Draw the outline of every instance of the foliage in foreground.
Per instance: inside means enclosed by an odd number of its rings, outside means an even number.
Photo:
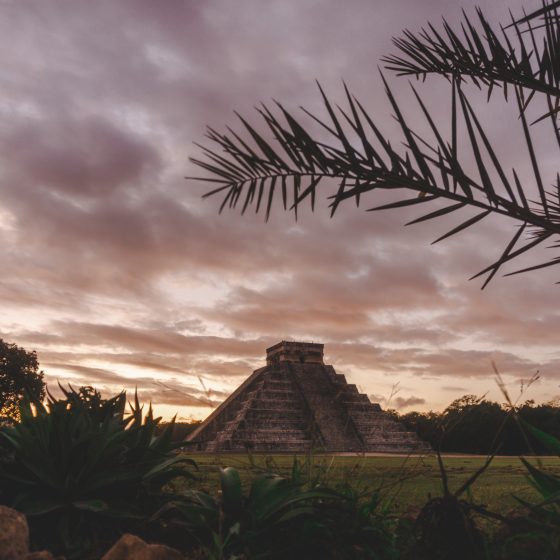
[[[111,538],[125,530],[139,530],[151,515],[168,499],[164,489],[166,483],[179,476],[192,476],[183,463],[193,463],[172,453],[174,446],[170,443],[171,426],[160,435],[155,435],[159,419],[153,417],[151,406],[145,415],[137,399],[130,406],[130,415],[124,416],[126,397],[124,392],[108,400],[101,399],[96,391],[86,389],[79,392],[69,389],[60,400],[49,396],[47,404],[24,402],[20,406],[21,421],[13,426],[3,428],[0,433],[6,452],[0,467],[0,502],[25,513],[29,520],[33,545],[82,559],[86,551],[104,545],[103,541]]]
[[[321,484],[319,480],[309,480],[304,477],[299,460],[295,457],[291,477],[285,477],[269,472],[259,474],[251,482],[248,492],[244,492],[239,474],[236,469],[229,467],[220,470],[220,493],[214,497],[205,492],[192,490],[184,493],[180,500],[168,504],[158,513],[169,531],[200,542],[205,558],[215,559],[238,558],[280,559],[335,558],[344,559],[363,558],[390,559],[398,557],[395,533],[396,521],[384,512],[377,493],[365,499],[348,486],[337,489]]]
[[[464,479],[452,489],[442,463],[440,477],[443,492],[429,497],[418,510],[396,516],[385,506],[389,495],[382,490],[357,492],[355,485],[337,482],[325,476],[306,474],[296,458],[291,476],[282,476],[266,471],[252,475],[244,488],[236,470],[229,468],[221,469],[218,494],[191,490],[159,512],[159,520],[167,530],[159,536],[174,546],[187,550],[197,540],[201,558],[236,560],[294,558],[358,559],[383,558],[410,560],[531,560],[535,558],[553,560],[560,554],[560,525],[545,514],[536,515],[535,504],[523,503],[515,511],[493,512],[472,497],[478,478],[492,462],[491,457],[473,474],[464,474]]]
[[[172,425],[158,435],[158,421],[149,410],[145,417],[136,399],[128,418],[124,413],[126,401],[123,393],[106,400],[91,388],[69,390],[61,400],[50,397],[47,406],[22,405],[21,423],[0,429],[0,435],[9,451],[0,465],[0,501],[28,514],[34,546],[65,554],[69,558],[98,558],[124,531],[135,532],[151,540],[168,544],[196,557],[219,560],[281,559],[286,558],[444,560],[528,560],[536,557],[551,560],[560,556],[560,479],[537,462],[521,459],[541,499],[532,502],[520,500],[516,513],[494,512],[474,500],[471,491],[492,460],[492,454],[481,468],[451,489],[445,468],[440,460],[441,495],[430,496],[414,514],[395,515],[389,506],[390,493],[358,487],[350,475],[339,481],[329,478],[329,468],[313,469],[311,456],[305,463],[295,457],[289,476],[275,474],[273,461],[244,484],[237,470],[230,467],[221,468],[218,491],[197,490],[173,482],[178,477],[189,477],[191,473],[181,462],[193,463],[176,452],[170,440]],[[560,441],[524,421],[512,411],[524,432],[560,455]]]

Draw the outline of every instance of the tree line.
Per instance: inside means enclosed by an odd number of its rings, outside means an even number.
[[[454,401],[442,412],[410,412],[405,414],[389,411],[410,430],[416,432],[421,438],[430,443],[435,451],[483,454],[496,453],[502,455],[550,454],[550,450],[529,430],[524,428],[527,424],[540,431],[560,439],[560,402],[556,400],[541,405],[529,399],[513,410],[509,404],[502,404],[471,395],[466,395]]]

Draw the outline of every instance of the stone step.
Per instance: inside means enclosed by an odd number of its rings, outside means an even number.
[[[271,400],[277,400],[281,401],[288,400],[292,400],[299,403],[299,395],[294,390],[290,387],[285,389],[270,389],[264,388],[260,392],[259,398],[265,398]]]
[[[244,451],[248,449],[257,452],[283,452],[296,453],[309,451],[313,446],[311,440],[292,440],[294,441],[270,442],[255,442],[250,445],[244,445],[243,442],[232,442],[232,451]]]
[[[367,395],[359,393],[355,394],[345,392],[344,390],[339,398],[340,401],[347,405],[362,405],[371,406],[371,403]]]
[[[266,441],[301,439],[308,439],[304,430],[298,429],[252,429],[240,429],[235,432],[234,439],[256,439]]]
[[[294,382],[288,379],[277,379],[265,378],[263,382],[263,387],[292,387]]]
[[[395,438],[379,436],[380,437],[372,437],[364,438],[364,442],[368,444],[387,443],[393,443],[397,445],[400,445],[404,443],[414,443],[418,440],[415,438]]]
[[[405,433],[389,433],[374,435],[367,436],[364,438],[367,443],[388,442],[394,442],[395,444],[399,444],[405,442],[410,442],[414,443],[419,441],[416,434],[404,432]]]
[[[364,429],[358,426],[357,428],[362,437],[362,438],[383,436],[381,437],[392,437],[401,438],[403,434],[408,433],[404,430],[395,430],[392,428],[386,429],[388,428],[381,427],[378,429],[374,428]]]
[[[268,381],[290,381],[290,377],[289,379],[287,372],[272,371],[267,374],[265,379]]]
[[[376,414],[376,411],[373,406],[369,403],[348,403],[344,401],[342,403],[345,408],[347,413],[351,416],[358,414],[362,414],[362,416]]]
[[[303,419],[299,419],[271,418],[247,418],[238,424],[240,428],[244,429],[244,426],[250,427],[247,429],[265,429],[278,430],[287,429],[300,430],[305,428],[307,424]]]
[[[373,423],[369,425],[365,425],[356,423],[356,427],[360,433],[360,434],[365,435],[376,433],[385,432],[385,427],[377,423]]]
[[[405,426],[386,418],[378,418],[374,416],[357,414],[352,416],[355,425],[359,426],[363,426],[365,428],[372,426],[379,426],[389,430],[392,429],[396,431],[406,431]]]
[[[260,397],[253,400],[250,405],[251,410],[259,409],[264,410],[277,410],[294,411],[301,410],[302,404],[292,399],[288,399],[284,400],[276,399],[264,398]]]
[[[302,422],[304,421],[304,413],[300,410],[287,410],[280,408],[269,409],[261,408],[250,408],[245,415],[245,419],[250,420],[252,419],[261,420],[265,419],[276,420],[297,421]]]
[[[417,436],[381,410],[377,403],[371,403],[366,394],[361,394],[355,384],[348,384],[346,376],[336,373],[332,366],[325,366],[319,363],[303,363],[291,361],[275,363],[256,371],[241,391],[236,393],[225,408],[212,415],[212,421],[196,433],[197,441],[210,452],[252,451],[270,453],[284,452],[291,453],[303,453],[323,446],[330,451],[429,452],[429,446],[418,440]]]
[[[403,454],[407,453],[416,454],[421,454],[428,453],[432,450],[429,447],[425,448],[406,446],[396,446],[388,444],[386,445],[379,445],[367,448],[365,452],[376,453],[396,453]]]
[[[264,443],[268,446],[273,445],[273,444],[278,446],[282,444],[290,445],[295,444],[303,444],[309,441],[309,438],[302,435],[299,437],[264,439],[259,439],[255,437],[237,437],[237,435],[231,439],[232,445],[236,446],[239,445],[243,445],[249,442],[253,444],[260,443]]]
[[[386,421],[393,421],[383,413],[377,412],[374,407],[367,410],[354,410],[350,412],[354,420],[358,421],[363,420],[369,420],[381,422]]]
[[[361,394],[355,384],[348,384],[347,386],[346,384],[345,392],[348,394],[359,395]]]
[[[346,386],[347,382],[346,378],[344,374],[339,374],[334,371],[334,369],[331,369],[327,368],[327,373],[329,377],[335,384],[340,385]]]

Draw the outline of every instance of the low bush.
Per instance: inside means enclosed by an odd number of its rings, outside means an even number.
[[[0,502],[27,514],[30,525],[32,544],[38,548],[45,548],[70,558],[84,558],[97,553],[123,531],[141,531],[149,519],[171,496],[165,486],[176,477],[190,477],[192,462],[173,453],[174,447],[170,439],[172,424],[160,436],[155,433],[160,419],[153,417],[151,406],[145,415],[136,397],[129,414],[125,415],[126,396],[124,392],[108,400],[101,399],[95,391],[69,389],[60,400],[49,395],[47,404],[25,401],[20,406],[21,421],[0,431],[6,458],[0,464]]]
[[[203,557],[214,560],[259,558],[272,560],[288,558],[299,559],[318,558],[331,559],[398,559],[396,544],[396,521],[382,511],[377,494],[365,501],[349,487],[342,491],[302,480],[298,460],[294,458],[294,466],[291,477],[284,477],[271,473],[261,473],[251,481],[248,492],[244,493],[239,473],[232,467],[221,469],[220,490],[217,497],[198,491],[186,491],[179,500],[168,503],[158,514],[159,519],[176,537],[181,536],[188,542],[197,541],[203,551]],[[186,546],[184,540],[173,544],[182,547]]]

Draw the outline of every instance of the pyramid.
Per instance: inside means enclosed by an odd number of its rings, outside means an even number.
[[[267,365],[253,372],[188,438],[197,450],[209,452],[305,452],[309,451],[340,452],[426,452],[430,450],[429,445],[382,410],[379,404],[371,403],[367,395],[361,393],[330,365],[325,365],[323,361],[324,344],[283,341],[267,349]]]

